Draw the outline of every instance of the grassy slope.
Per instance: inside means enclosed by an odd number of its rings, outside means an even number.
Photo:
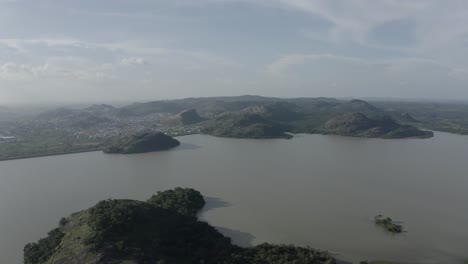
[[[97,253],[89,251],[85,245],[84,240],[91,235],[91,227],[87,224],[89,219],[89,211],[81,211],[83,212],[76,213],[66,218],[67,224],[61,228],[65,235],[59,247],[54,255],[50,259],[47,263],[78,263],[89,264],[94,263],[97,257]]]
[[[47,264],[66,264],[70,263],[89,264],[99,263],[120,264],[143,263],[211,263],[240,264],[248,263],[269,264],[280,264],[293,262],[299,264],[332,264],[336,261],[326,252],[303,247],[263,244],[248,248],[242,248],[231,244],[231,240],[219,233],[216,229],[204,222],[200,222],[193,216],[193,212],[202,207],[204,203],[203,198],[200,193],[192,189],[177,188],[173,190],[160,192],[146,202],[130,200],[110,200],[102,201],[90,209],[76,213],[60,221],[60,230],[63,235],[60,239],[59,245],[52,248],[36,247],[36,257],[43,259],[47,256]],[[29,253],[25,253],[31,263],[37,264]],[[158,206],[170,207],[164,209]],[[52,252],[51,257],[47,252]],[[38,244],[32,243],[33,247]]]

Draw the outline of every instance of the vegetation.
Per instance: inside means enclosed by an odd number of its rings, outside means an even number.
[[[93,141],[83,142],[71,140],[69,137],[60,133],[44,133],[47,135],[37,135],[33,137],[20,137],[17,142],[5,143],[0,143],[0,160],[16,159],[42,156],[55,155],[83,152],[101,150],[101,143]]]
[[[278,123],[268,120],[257,114],[230,114],[218,118],[213,121],[207,123],[202,132],[208,134],[221,137],[242,138],[262,139],[277,138],[289,138],[293,137],[285,133],[287,127]]]
[[[203,118],[199,116],[199,115],[195,109],[191,109],[183,111],[177,115],[178,118],[180,123],[183,125],[189,125],[193,124],[198,123],[204,120]]]
[[[408,102],[386,101],[376,101],[372,103],[389,113],[397,117],[398,120],[403,123],[432,130],[468,135],[468,103],[453,103],[447,102],[443,103],[429,102]],[[398,117],[403,115],[404,116],[409,116],[412,118],[398,118]]]
[[[391,138],[398,138],[419,137],[424,138],[433,136],[433,133],[429,131],[422,131],[410,126],[400,125],[390,117],[386,115],[374,115],[373,117],[369,117],[361,113],[346,113],[335,117],[326,122],[321,131],[325,134],[334,134],[348,136],[370,137]]]
[[[111,140],[109,143],[107,143],[103,151],[106,153],[118,153],[123,154],[142,153],[155,151],[166,150],[173,148],[181,144],[178,140],[177,140],[160,132],[154,133],[144,133],[140,134]]]
[[[147,203],[117,200],[102,201],[91,209],[88,223],[92,231],[90,237],[85,241],[95,252],[100,252],[105,248],[107,252],[107,258],[118,258],[135,260],[141,263],[156,261],[171,261],[168,263],[197,263],[202,260],[216,263],[229,251],[230,240],[222,236],[212,227],[205,223],[197,221],[191,217],[178,214],[170,210],[159,208]]]
[[[34,264],[43,263],[47,261],[55,252],[61,241],[64,236],[64,232],[63,234],[58,227],[49,232],[47,237],[39,240],[37,243],[33,243],[27,244],[24,248],[24,264]]]
[[[337,261],[327,252],[315,250],[307,247],[298,247],[291,245],[272,245],[267,243],[263,243],[254,247],[244,249],[237,254],[235,252],[232,256],[232,259],[230,263],[237,263],[274,264],[286,264],[290,263],[305,264],[333,264]]]
[[[154,102],[142,103],[135,103],[121,108],[117,110],[117,115],[121,117],[135,116],[139,116],[144,115],[155,113],[177,113],[185,110],[184,106],[180,104],[175,101],[152,101]]]
[[[394,223],[392,219],[388,217],[385,217],[379,214],[374,219],[375,224],[383,228],[387,231],[393,233],[401,233],[403,232],[403,228],[401,225]]]
[[[309,248],[281,245],[262,244],[251,248],[243,248],[233,245],[230,239],[222,235],[213,227],[196,219],[192,213],[200,209],[204,201],[200,193],[192,189],[177,188],[171,191],[160,192],[145,202],[130,200],[108,200],[102,201],[90,209],[74,214],[62,220],[60,228],[50,233],[48,237],[25,247],[24,255],[25,263],[49,263],[53,264],[64,263],[185,263],[205,263],[242,264],[246,263],[271,264],[295,263],[300,264],[335,264],[335,259],[326,252],[319,251]],[[181,200],[184,206],[174,203]]]
[[[333,134],[346,136],[390,138],[432,137],[432,132],[424,130],[436,130],[462,134],[468,134],[468,104],[455,103],[375,102],[370,103],[362,100],[353,100],[347,101],[330,98],[298,98],[288,99],[254,96],[234,97],[189,98],[180,100],[157,101],[133,104],[119,108],[107,105],[95,105],[84,108],[61,108],[32,117],[13,118],[15,114],[8,111],[9,119],[0,123],[0,134],[12,135],[17,138],[17,142],[7,143],[0,143],[0,160],[99,150],[111,143],[109,139],[118,138],[117,147],[126,144],[122,139],[132,140],[130,136],[141,131],[163,131],[169,135],[183,135],[197,133],[204,133],[216,136],[238,138],[291,138],[284,132]],[[358,120],[357,115],[362,115],[363,123],[348,125],[347,119]]]
[[[362,261],[358,264],[416,264],[414,263],[405,263],[407,262],[403,263],[399,262],[381,261]]]
[[[197,212],[204,207],[205,201],[201,193],[193,189],[189,188],[182,188],[178,187],[173,190],[170,190],[159,192],[151,197],[147,202],[158,207],[171,210],[183,215],[192,216],[196,216]]]

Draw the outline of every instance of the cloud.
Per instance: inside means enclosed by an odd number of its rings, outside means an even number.
[[[196,2],[188,0],[177,0],[177,5],[203,5],[230,6],[234,4],[251,5],[262,8],[271,9],[280,9],[288,12],[288,16],[297,16],[294,12],[328,21],[329,27],[318,32],[313,25],[303,24],[298,26],[297,33],[307,38],[312,48],[317,41],[328,42],[331,46],[327,52],[333,53],[332,49],[337,47],[350,50],[347,55],[354,56],[357,49],[370,53],[377,57],[386,57],[396,54],[400,56],[428,58],[456,67],[467,67],[468,47],[468,17],[468,1],[462,0],[443,1],[435,0],[378,0],[349,0],[345,1],[339,0],[201,0]]]
[[[24,39],[10,38],[8,39],[0,39],[0,46],[6,46],[9,50],[3,50],[3,54],[7,54],[8,61],[3,63],[4,67],[0,79],[5,80],[24,80],[34,78],[40,83],[40,78],[70,78],[70,81],[78,80],[100,81],[117,78],[124,73],[129,78],[141,79],[141,75],[150,72],[173,70],[171,71],[204,71],[210,69],[230,68],[239,67],[237,63],[228,58],[207,52],[158,47],[143,41],[111,42],[90,42],[69,38],[46,38]],[[130,66],[146,66],[143,72],[141,68],[137,71],[132,70]],[[0,52],[0,66],[2,61]]]
[[[328,54],[289,54],[279,58],[267,66],[267,72],[272,80],[280,81],[289,87],[313,87],[331,96],[364,96],[430,98],[456,98],[456,95],[465,89],[468,75],[468,68],[455,68],[434,60],[415,57],[403,57],[387,59],[379,59],[343,56]]]
[[[74,39],[61,38],[41,39],[26,39],[9,38],[5,39],[0,39],[0,44],[18,50],[16,51],[25,52],[29,51],[31,47],[35,45],[51,47],[89,47],[89,45],[84,42],[79,41]]]
[[[451,72],[464,73],[468,69],[460,68],[455,68],[432,59],[413,57],[405,57],[386,59],[377,59],[336,55],[324,53],[314,54],[303,54],[297,53],[295,54],[291,54],[285,55],[273,61],[272,63],[268,64],[266,68],[269,73],[278,74],[283,74],[288,72],[293,67],[307,67],[307,64],[314,62],[332,61],[333,63],[359,65],[364,66],[377,67],[393,73],[402,73],[412,69],[437,68],[447,72]]]
[[[51,81],[56,89],[46,95],[51,95],[60,89],[70,91],[71,87],[89,86],[89,92],[99,86],[123,91],[125,87],[144,80],[148,88],[143,98],[151,94],[155,86],[160,87],[157,93],[175,97],[204,95],[235,94],[240,90],[244,93],[263,93],[267,96],[274,89],[276,95],[289,96],[312,95],[331,95],[338,96],[370,93],[374,96],[403,93],[407,90],[423,93],[432,88],[431,96],[439,95],[445,98],[444,92],[437,92],[435,86],[459,90],[459,96],[467,96],[467,91],[460,88],[468,84],[468,14],[468,2],[464,0],[443,1],[433,0],[228,0],[121,1],[105,0],[101,1],[83,0],[78,4],[73,1],[39,1],[32,3],[20,0],[0,10],[0,29],[5,37],[0,40],[0,87],[18,87],[18,83],[30,81],[32,89],[52,89]],[[100,97],[105,98],[110,93],[102,91]],[[1,88],[4,95],[7,88]]]
[[[20,64],[13,62],[7,62],[3,64],[0,64],[0,80],[15,81],[26,81],[35,80],[39,82],[49,79],[61,80],[65,82],[75,81],[79,80],[98,81],[108,80],[117,78],[115,72],[117,68],[114,64],[97,64],[92,61],[81,58],[73,57],[51,57],[46,59],[43,63],[33,64]]]
[[[346,62],[367,63],[363,59],[354,57],[339,56],[330,54],[288,54],[276,60],[267,66],[267,71],[276,74],[281,73],[287,71],[291,66],[303,64],[310,61],[314,60],[327,59],[337,61]]]
[[[13,62],[8,62],[1,65],[0,66],[0,79],[7,80],[20,80],[30,76],[38,76],[42,71],[43,73],[46,69],[46,65],[37,65],[37,66],[26,64],[17,64]]]
[[[449,75],[450,76],[457,79],[465,81],[468,81],[468,69],[456,68],[454,68],[450,70]]]
[[[128,57],[130,58],[125,58],[120,61],[121,64],[127,66],[144,65],[150,64],[144,59],[139,57]]]
[[[22,54],[29,54],[36,57],[65,56],[73,56],[77,57],[81,56],[88,59],[101,60],[106,56],[107,60],[113,60],[124,57],[121,61],[121,65],[142,65],[149,64],[147,58],[159,58],[155,60],[171,64],[179,64],[183,67],[190,68],[201,68],[214,65],[226,67],[233,67],[241,65],[229,58],[208,52],[197,50],[168,48],[164,47],[158,47],[146,41],[106,42],[91,42],[69,38],[19,39],[12,39],[0,39],[0,45],[13,49]]]
[[[468,2],[463,0],[444,1],[434,0],[417,0],[413,1],[401,0],[351,0],[347,1],[329,0],[255,0],[249,2],[268,8],[279,8],[321,18],[329,21],[332,26],[326,34],[320,34],[321,40],[341,45],[348,45],[354,43],[367,47],[380,48],[384,51],[389,48],[396,49],[407,53],[411,56],[430,56],[442,60],[452,58],[448,54],[460,53],[460,50],[467,50],[468,27],[464,26],[468,23]],[[300,30],[307,32],[306,26]],[[246,1],[239,0],[237,1],[244,3]]]

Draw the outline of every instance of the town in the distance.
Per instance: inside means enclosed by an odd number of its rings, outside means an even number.
[[[0,160],[18,159],[92,151],[102,151],[106,154],[132,154],[168,150],[182,145],[179,136],[194,134],[204,134],[216,137],[248,139],[269,139],[288,140],[300,134],[318,134],[345,137],[378,138],[384,140],[406,139],[411,140],[425,140],[439,135],[433,130],[468,135],[468,104],[453,102],[415,102],[388,100],[374,100],[319,98],[277,98],[246,95],[234,97],[191,98],[175,100],[163,100],[117,106],[107,104],[75,105],[56,107],[42,107],[39,112],[17,108],[1,108],[0,123]],[[239,246],[214,226],[197,219],[206,203],[204,196],[196,189],[176,187],[165,191],[158,191],[146,201],[127,199],[114,199],[102,200],[90,208],[63,217],[59,222],[59,226],[37,241],[26,244],[23,251],[24,264],[53,263],[207,263],[241,264],[246,263],[271,264],[295,263],[302,264],[322,264],[349,263],[342,260],[340,256],[322,249],[294,245],[274,244],[267,241],[258,245]],[[407,231],[403,222],[396,221],[385,214],[377,214],[371,219],[375,226],[393,238],[404,236]],[[363,260],[359,264],[397,264],[397,262]]]
[[[330,98],[294,98],[290,99],[255,96],[239,96],[235,97],[215,97],[152,101],[141,103],[135,103],[118,107],[107,104],[79,105],[62,106],[57,108],[45,107],[31,111],[13,107],[1,107],[0,112],[0,160],[12,159],[99,150],[103,149],[114,140],[144,133],[161,132],[169,136],[179,136],[199,133],[222,137],[263,139],[264,138],[291,138],[295,133],[329,134],[345,136],[379,138],[425,138],[434,136],[430,130],[450,132],[460,134],[468,134],[468,104],[453,102],[417,102],[390,100],[342,100]]]

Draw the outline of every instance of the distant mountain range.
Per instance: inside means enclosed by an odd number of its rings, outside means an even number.
[[[0,109],[0,134],[15,136],[16,141],[6,144],[0,144],[0,160],[61,154],[97,150],[103,150],[111,140],[119,141],[138,134],[161,132],[172,137],[199,133],[222,137],[263,139],[272,138],[292,138],[296,133],[324,134],[359,137],[386,138],[427,138],[433,136],[433,131],[442,131],[468,135],[468,104],[456,103],[413,102],[347,100],[321,97],[317,98],[279,98],[255,96],[237,96],[235,97],[214,97],[156,101],[116,106],[105,104],[98,104],[89,106],[81,105],[51,109],[52,107]]]
[[[176,100],[155,101],[143,103],[136,103],[118,108],[108,105],[95,105],[81,109],[71,109],[61,108],[41,114],[38,118],[47,119],[62,120],[71,127],[85,128],[107,122],[117,122],[124,119],[149,116],[155,114],[164,114],[168,116],[164,121],[165,125],[172,126],[183,126],[196,124],[201,127],[200,132],[218,136],[244,138],[286,138],[290,137],[284,132],[334,134],[347,136],[393,138],[414,137],[431,137],[432,133],[422,131],[407,123],[418,123],[409,113],[387,112],[365,101],[356,99],[347,101],[330,98],[296,98],[288,99],[254,96],[240,96],[238,97],[225,97],[191,98]],[[399,124],[402,120],[406,125]]]

